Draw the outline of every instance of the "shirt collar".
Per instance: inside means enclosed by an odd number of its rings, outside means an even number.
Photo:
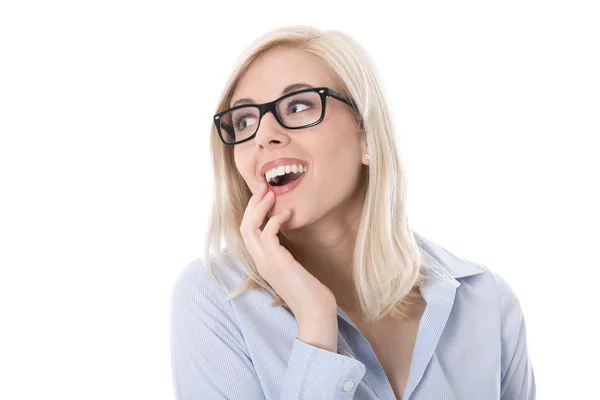
[[[424,260],[431,271],[440,278],[451,278],[454,280],[482,273],[484,272],[484,268],[470,261],[459,258],[438,244],[432,241],[426,239],[413,230],[415,239],[419,247],[424,250],[422,253]]]

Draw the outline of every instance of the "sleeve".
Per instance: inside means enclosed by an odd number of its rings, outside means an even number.
[[[340,354],[340,350],[336,353],[307,344],[296,338],[294,343],[285,374],[280,400],[349,400],[353,399],[356,389],[365,374],[366,369],[364,364],[348,355]]]
[[[210,400],[264,399],[264,395],[250,359],[244,350],[243,337],[236,324],[232,319],[233,311],[226,308],[231,307],[230,302],[225,300],[225,290],[218,286],[203,269],[202,263],[198,261],[183,268],[175,283],[171,298],[170,333],[172,377],[176,400]]]
[[[204,270],[201,261],[197,261],[185,267],[177,279],[172,293],[170,325],[172,377],[176,400],[264,400],[265,396],[246,348],[243,336],[238,327],[230,301],[225,300],[226,292],[214,282]],[[280,400],[352,400],[357,386],[365,374],[365,364],[349,356],[332,352],[305,343],[296,338],[293,345],[281,383]]]
[[[535,378],[531,362],[528,354],[526,334],[526,325],[519,301],[509,284],[497,274],[496,279],[500,293],[500,306],[502,319],[501,326],[501,400],[535,400],[536,394]]]

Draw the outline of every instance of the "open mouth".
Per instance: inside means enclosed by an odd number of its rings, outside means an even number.
[[[283,195],[294,190],[303,181],[307,174],[307,170],[300,172],[290,172],[280,176],[272,177],[269,181],[269,186],[273,192],[277,195]]]
[[[291,172],[283,175],[274,177],[269,181],[269,185],[273,187],[279,187],[284,186],[296,180],[301,177],[305,173],[297,173]]]

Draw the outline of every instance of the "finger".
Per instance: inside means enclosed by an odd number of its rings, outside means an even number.
[[[260,235],[260,239],[267,254],[272,254],[276,256],[280,255],[281,251],[279,238],[277,234],[280,230],[282,224],[286,222],[290,218],[291,214],[290,210],[286,210],[270,218]]]
[[[258,186],[257,191],[253,194],[248,203],[247,207],[251,207],[253,209],[264,197],[267,192],[268,188],[268,184],[267,184],[263,182]]]
[[[269,190],[259,203],[257,203],[253,210],[247,210],[248,212],[247,220],[248,224],[248,228],[254,230],[262,231],[262,228],[265,222],[265,218],[267,217],[267,212],[273,207],[275,200],[275,194]]]
[[[266,215],[266,211],[262,211],[262,208],[257,209],[262,202],[269,201],[269,198],[265,195],[268,195],[270,191],[265,191],[261,190],[254,195],[253,195],[248,204],[245,210],[241,225],[241,228],[245,227],[246,228],[253,231],[254,230],[262,225],[264,221],[264,216],[257,215],[257,213]],[[275,196],[272,192],[270,196]],[[258,194],[262,192],[262,195]]]
[[[260,237],[261,230],[265,219],[267,210],[273,206],[274,193],[271,192],[261,199],[252,210],[250,205],[246,208],[241,228],[240,229],[248,250],[256,263],[262,263],[265,258],[265,252]]]

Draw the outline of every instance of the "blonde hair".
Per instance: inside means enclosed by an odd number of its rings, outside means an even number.
[[[354,100],[357,106],[360,134],[366,136],[369,153],[369,167],[364,168],[367,187],[353,258],[353,277],[361,313],[365,321],[372,322],[389,315],[407,318],[412,305],[422,300],[419,288],[426,278],[418,245],[408,223],[406,211],[404,173],[399,158],[388,110],[374,66],[365,50],[348,35],[338,31],[322,31],[306,26],[290,26],[276,29],[266,33],[249,46],[236,65],[218,103],[216,113],[227,108],[239,79],[256,59],[271,48],[280,45],[290,46],[303,50],[324,61],[334,73],[334,78],[342,92]],[[212,278],[218,284],[211,267],[210,254],[214,251],[219,269],[228,266],[221,253],[221,236],[225,238],[227,250],[247,275],[247,280],[228,294],[228,301],[250,289],[267,290],[275,299],[272,306],[282,305],[289,309],[285,302],[257,272],[254,261],[247,250],[240,232],[241,221],[252,193],[235,166],[232,146],[226,146],[221,142],[213,124],[211,134],[211,153],[214,175],[214,195],[204,257],[204,264]],[[295,255],[284,236],[279,232],[280,244]]]

